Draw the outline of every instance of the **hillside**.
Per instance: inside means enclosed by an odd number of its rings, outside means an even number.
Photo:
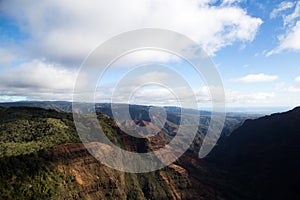
[[[244,193],[251,192],[254,199],[299,199],[300,195],[298,189],[300,178],[300,174],[299,170],[300,166],[300,150],[299,146],[300,142],[300,106],[288,112],[276,114],[253,120],[246,120],[244,124],[233,132],[227,137],[223,137],[205,160],[215,164],[217,167],[230,172],[243,186],[245,184]]]
[[[56,199],[194,199],[195,196],[201,199],[221,199],[222,195],[211,187],[204,184],[201,180],[194,177],[184,168],[177,163],[175,163],[158,171],[141,174],[134,174],[119,172],[103,165],[90,155],[83,145],[79,141],[72,122],[72,115],[68,113],[64,113],[53,110],[45,110],[40,108],[20,107],[14,108],[0,108],[0,135],[1,139],[0,176],[0,199],[47,199],[51,198]],[[157,142],[133,138],[122,132],[111,118],[99,113],[98,116],[100,122],[111,141],[125,149],[138,152],[144,152],[156,147]],[[102,144],[91,143],[87,145],[100,145]]]
[[[179,165],[173,164],[161,170],[155,172],[140,174],[130,174],[117,171],[103,165],[88,153],[81,143],[60,145],[41,152],[19,156],[5,157],[0,160],[1,166],[1,188],[0,199],[43,199],[50,198],[59,199],[193,199],[196,197],[199,199],[221,199],[220,195],[215,190],[189,175],[188,171]]]

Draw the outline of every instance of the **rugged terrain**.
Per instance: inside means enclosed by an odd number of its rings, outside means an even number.
[[[221,199],[222,195],[209,186],[193,176],[183,167],[179,163],[175,163],[158,171],[148,173],[134,174],[117,171],[103,165],[88,153],[85,147],[80,142],[76,134],[71,114],[38,108],[22,107],[16,107],[12,108],[0,108],[1,155],[0,160],[1,165],[0,172],[0,199],[44,199],[48,198],[59,199],[196,199]],[[127,150],[142,152],[157,148],[159,144],[154,140],[136,139],[122,132],[113,120],[107,116],[99,113],[98,118],[108,137],[116,144]],[[95,143],[90,143],[89,146],[100,145]],[[155,139],[162,141],[160,137]],[[160,145],[164,145],[163,141]]]
[[[135,174],[121,172],[110,168],[102,164],[90,155],[79,139],[74,126],[72,114],[59,111],[28,107],[0,108],[0,199],[231,199],[295,199],[299,197],[297,189],[300,175],[298,171],[300,165],[299,158],[300,152],[297,146],[300,141],[299,131],[300,125],[300,107],[286,113],[276,114],[256,119],[246,120],[242,126],[238,127],[238,123],[234,123],[234,127],[227,126],[227,133],[223,134],[217,145],[205,160],[198,159],[195,148],[191,147],[187,152],[171,165],[155,172]],[[98,112],[99,122],[107,136],[113,143],[124,149],[137,152],[145,152],[155,150],[164,146],[172,138],[172,134],[176,134],[176,121],[169,119],[160,133],[148,139],[135,138],[126,134],[120,129],[115,121],[107,115]],[[133,123],[143,126],[149,125],[156,129],[147,119],[142,120],[144,109],[141,115],[137,115],[139,111],[135,111],[136,116]],[[90,148],[102,144],[95,142],[87,144]],[[176,118],[176,114],[171,115],[171,117]],[[204,125],[198,129],[205,129]]]

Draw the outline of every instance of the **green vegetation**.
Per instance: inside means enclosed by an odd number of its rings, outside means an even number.
[[[73,197],[78,196],[78,190],[79,188],[75,181],[74,176],[69,175],[65,175],[57,171],[57,170],[51,163],[47,161],[40,155],[36,153],[30,154],[17,156],[5,157],[0,159],[0,199],[49,199],[50,197],[56,199],[69,198]]]
[[[47,199],[60,196],[63,194],[70,197],[76,193],[77,185],[74,181],[74,176],[60,174],[53,165],[41,156],[44,148],[45,149],[69,142],[80,142],[75,130],[72,118],[72,114],[57,112],[53,110],[46,110],[38,108],[21,107],[17,108],[0,108],[0,195],[0,199]]]
[[[38,108],[23,107],[9,108],[0,108],[0,199],[84,199],[88,196],[94,199],[170,199],[172,196],[172,191],[161,176],[160,171],[142,174],[135,174],[123,173],[104,166],[92,157],[82,146],[76,133],[71,113],[58,112],[54,110],[46,110]],[[149,150],[147,140],[131,137],[120,130],[117,126],[114,120],[107,116],[99,113],[97,116],[103,130],[111,141],[122,148],[132,151],[141,152],[145,152]],[[181,184],[187,182],[186,178],[176,174],[173,169],[167,167],[162,171],[166,177],[177,177],[172,184],[179,194],[185,193],[186,185]],[[88,129],[82,125],[78,125],[82,128]],[[57,145],[69,143],[70,144],[58,146]],[[59,171],[59,166],[63,166]]]
[[[75,127],[72,118],[72,114],[57,112],[53,110],[47,110],[36,108],[28,108],[22,107],[20,108],[0,108],[0,157],[9,156],[14,156],[24,154],[28,154],[61,144],[69,142],[80,142],[75,130]]]

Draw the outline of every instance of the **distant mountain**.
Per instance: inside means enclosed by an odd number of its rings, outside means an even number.
[[[64,101],[20,101],[18,102],[4,102],[0,103],[0,107],[37,107],[47,109],[52,109],[57,111],[72,112],[72,102]],[[138,105],[132,104],[112,104],[118,109],[127,109],[129,106],[130,113],[133,118],[139,117],[143,119],[143,120],[147,120],[148,115],[145,115],[145,112],[149,111],[150,108],[155,106]],[[112,117],[111,107],[112,103],[95,103],[95,109],[97,112],[101,112],[111,117]],[[248,112],[244,112],[238,111],[240,112],[228,112],[226,116],[233,117],[242,117],[255,118],[262,115],[258,113],[260,112],[249,114]],[[209,111],[202,110],[198,111],[193,109],[189,109],[185,108],[185,113],[192,115],[196,114],[200,114],[200,116],[210,116],[212,113]],[[182,108],[173,106],[165,106],[163,107],[168,113],[177,115],[181,113]],[[140,113],[137,115],[134,113]]]
[[[52,109],[58,111],[71,112],[72,110],[72,104],[71,102],[63,101],[20,101],[18,102],[6,102],[0,103],[0,107],[37,107],[47,109]]]
[[[65,101],[23,101],[19,102],[12,102],[0,103],[0,107],[37,107],[47,109],[52,109],[58,111],[68,112],[72,112],[72,103]],[[150,121],[149,111],[153,106],[138,105],[120,104],[113,104],[114,108],[122,112],[129,110],[130,115],[133,120],[141,120]],[[253,119],[262,116],[258,114],[236,113],[226,113],[226,120],[225,124],[224,133],[227,134],[239,126],[247,119]],[[195,121],[193,123],[199,123],[199,121],[202,126],[202,133],[206,135],[206,131],[204,127],[208,125],[212,113],[208,111],[199,111],[191,109],[184,109],[184,112],[189,115],[189,118]],[[167,120],[174,124],[180,124],[180,119],[182,108],[179,107],[169,106],[162,107],[166,110],[167,116]],[[100,112],[107,115],[112,118],[114,118],[111,107],[112,107],[112,103],[95,103],[95,111]],[[200,115],[200,119],[196,118],[195,115]],[[192,122],[190,121],[186,123],[192,123]],[[217,112],[213,114],[218,114]]]
[[[300,199],[299,187],[300,179],[300,146],[300,106],[288,112],[276,114],[253,120],[246,120],[242,126],[238,128],[229,135],[221,138],[218,143],[206,159],[208,162],[212,163],[219,168],[228,172],[241,184],[245,186],[242,193],[250,193],[253,199]]]

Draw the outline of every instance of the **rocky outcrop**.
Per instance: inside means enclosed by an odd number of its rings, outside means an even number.
[[[92,156],[89,153],[86,149],[83,144],[78,143],[74,144],[66,144],[57,146],[50,149],[44,153],[44,157],[48,157],[59,172],[67,176],[73,176],[76,183],[79,189],[77,196],[84,197],[88,199],[196,199],[218,199],[222,199],[215,195],[216,193],[213,189],[205,185],[195,178],[183,167],[178,163],[173,164],[158,171],[149,173],[137,174],[126,173],[112,169],[102,164]],[[190,155],[184,155],[187,157]]]

